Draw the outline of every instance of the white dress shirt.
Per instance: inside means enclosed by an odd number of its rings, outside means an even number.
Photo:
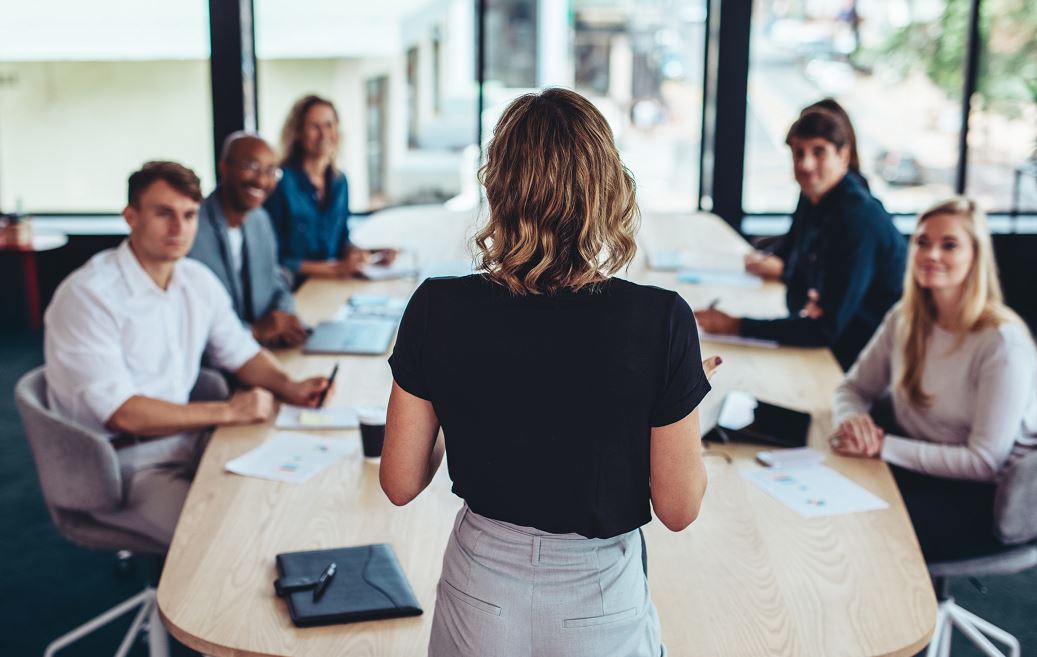
[[[106,433],[105,423],[130,397],[138,395],[181,404],[186,403],[197,378],[204,352],[215,366],[233,373],[259,352],[260,347],[236,317],[226,290],[204,264],[186,258],[177,262],[167,289],[162,290],[143,269],[126,241],[116,248],[99,253],[60,284],[45,315],[45,369],[50,407],[91,429]]]
[[[230,250],[231,259],[236,276],[240,280],[242,279],[243,257],[243,241],[244,237],[241,227],[233,227],[227,226],[227,233]]]

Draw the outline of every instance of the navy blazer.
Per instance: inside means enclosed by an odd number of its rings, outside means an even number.
[[[793,218],[792,226],[777,254],[785,263],[783,280],[786,285],[789,318],[763,320],[743,318],[740,333],[747,337],[769,339],[794,346],[829,346],[843,369],[848,369],[876,330],[888,310],[901,296],[907,253],[907,241],[896,229],[888,212],[869,190],[860,174],[850,171],[816,206],[802,197]],[[818,291],[823,315],[817,319],[799,317],[798,312],[805,306],[810,288]]]
[[[248,314],[249,306],[245,302],[243,281],[236,275],[230,252],[227,221],[219,201],[219,187],[202,204],[199,211],[197,235],[188,256],[206,264],[214,273],[227,290],[232,300],[235,312],[242,321],[250,324],[272,310],[280,310],[295,313],[295,305],[286,276],[277,261],[277,244],[267,212],[261,207],[248,213],[241,226],[243,237],[243,251],[246,261],[243,266],[243,273],[247,272],[249,281],[252,316]]]

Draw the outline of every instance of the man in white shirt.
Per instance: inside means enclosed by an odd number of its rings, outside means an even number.
[[[171,162],[150,162],[129,178],[129,205],[122,211],[131,235],[117,248],[101,252],[63,281],[45,315],[45,356],[49,403],[57,412],[91,429],[112,435],[126,484],[123,509],[94,515],[168,545],[211,426],[264,422],[273,410],[273,395],[294,404],[314,406],[329,382],[322,376],[296,382],[285,373],[268,352],[264,352],[234,314],[228,294],[208,267],[184,257],[193,244],[201,196],[198,179],[191,170]],[[189,402],[204,352],[216,367],[232,372],[248,389],[238,391],[226,401]]]

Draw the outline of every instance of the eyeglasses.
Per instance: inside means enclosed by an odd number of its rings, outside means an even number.
[[[277,166],[269,166],[265,168],[257,160],[249,160],[247,161],[239,161],[235,162],[235,166],[241,171],[257,176],[263,174],[277,181],[281,180],[283,176],[283,170]]]

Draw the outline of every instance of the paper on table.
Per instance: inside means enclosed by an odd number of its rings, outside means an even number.
[[[769,340],[730,335],[718,335],[700,331],[699,334],[700,340],[719,343],[758,347],[767,348],[778,348],[779,342]]]
[[[349,429],[358,427],[358,420],[356,409],[351,407],[342,407],[313,409],[282,404],[274,426],[279,429]]]
[[[744,254],[732,251],[720,251],[705,249],[693,250],[648,250],[648,265],[650,269],[658,271],[675,271],[687,269],[702,272],[733,274],[745,273],[744,264]]]
[[[681,266],[685,264],[683,254],[678,251],[650,251],[648,253],[648,265],[650,269],[658,271],[677,271]]]
[[[303,483],[343,457],[350,448],[350,443],[344,440],[296,433],[278,433],[254,449],[241,456],[226,463],[225,470],[236,474],[290,483]]]
[[[419,280],[424,280],[429,278],[453,276],[460,277],[466,276],[476,272],[472,261],[457,260],[455,261],[436,261],[428,263],[423,267],[419,276]]]
[[[837,472],[822,465],[794,468],[755,468],[741,472],[744,477],[779,501],[806,518],[840,515],[888,508],[888,504],[868,491]]]
[[[720,427],[735,430],[741,430],[753,423],[755,418],[758,401],[749,394],[739,391],[730,391],[725,398],[717,422]]]
[[[762,278],[743,271],[727,271],[707,269],[682,269],[677,276],[677,281],[684,283],[733,287],[756,288],[762,287],[763,283]]]
[[[417,274],[417,269],[412,264],[406,263],[394,263],[390,265],[367,264],[362,267],[361,272],[364,278],[373,281],[379,281],[396,279],[408,277]]]
[[[343,321],[349,318],[382,318],[398,320],[402,317],[409,299],[402,297],[392,297],[381,295],[352,295],[338,310],[333,317],[333,321]]]

